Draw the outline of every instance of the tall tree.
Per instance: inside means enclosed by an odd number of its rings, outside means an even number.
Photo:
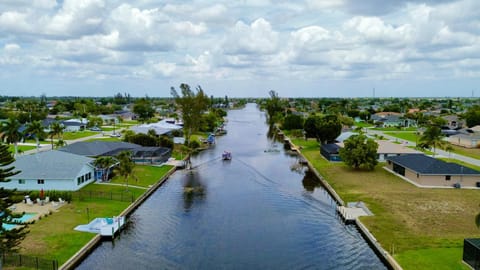
[[[322,144],[325,143],[333,142],[341,133],[342,127],[342,125],[339,119],[336,115],[326,115],[322,117],[321,117],[319,122],[317,122],[318,134],[317,136],[319,140]]]
[[[269,91],[269,93],[270,98],[266,100],[266,107],[268,119],[269,124],[273,124],[279,121],[280,116],[278,115],[280,114],[284,111],[284,107],[278,95],[278,93],[273,90]]]
[[[339,153],[342,160],[346,164],[356,169],[360,169],[373,170],[378,162],[377,159],[377,152],[378,144],[373,140],[362,134],[358,135],[354,135],[344,141],[344,147],[340,149]]]
[[[2,134],[1,137],[2,141],[6,141],[9,144],[13,144],[14,146],[14,155],[15,157],[18,153],[18,142],[23,138],[23,134],[19,130],[21,126],[20,122],[17,120],[13,118],[9,118],[6,122],[3,123],[0,130]]]
[[[472,127],[476,125],[480,125],[480,107],[479,105],[475,105],[471,107],[461,116],[464,118],[468,127]]]
[[[40,139],[45,137],[46,133],[45,134],[44,128],[41,122],[39,121],[35,121],[28,123],[25,132],[30,133],[28,134],[33,134],[35,137],[37,148],[37,152],[39,152],[40,146]]]
[[[2,198],[0,201],[0,222],[0,254],[17,251],[20,243],[25,237],[28,232],[24,223],[18,222],[14,223],[20,225],[22,225],[10,230],[5,229],[2,225],[4,223],[12,223],[11,218],[18,217],[18,215],[13,214],[9,208],[13,204],[9,198],[12,195],[13,191],[9,190],[4,190],[3,187],[0,191],[0,197]],[[0,182],[6,182],[10,181],[8,178],[17,174],[21,171],[15,171],[15,167],[10,165],[16,160],[9,151],[7,145],[0,144]],[[0,270],[2,267],[2,256],[0,256]]]
[[[318,116],[314,115],[307,118],[304,124],[304,128],[306,137],[311,138],[315,138],[322,144],[334,141],[341,133],[342,125],[339,119],[336,115],[332,115]]]
[[[182,118],[184,126],[183,127],[186,145],[190,145],[190,139],[192,134],[199,129],[201,122],[200,120],[203,113],[208,109],[208,105],[209,101],[208,97],[199,85],[196,89],[196,93],[192,90],[188,84],[181,84],[180,87],[181,93],[181,97],[178,93],[174,87],[171,87],[171,93],[174,98],[179,110],[181,111]]]
[[[57,122],[53,122],[50,126],[50,128],[49,135],[51,140],[52,150],[54,149],[54,144],[53,139],[56,135],[59,140],[63,140],[62,136],[65,128],[61,123]]]
[[[133,107],[133,112],[138,115],[138,117],[141,122],[145,122],[154,116],[155,110],[154,110],[150,101],[148,98],[141,98],[136,101]]]

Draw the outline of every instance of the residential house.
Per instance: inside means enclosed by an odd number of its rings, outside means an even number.
[[[413,154],[418,154],[422,153],[413,149],[409,148],[402,144],[392,142],[385,140],[376,140],[377,144],[378,144],[377,153],[377,160],[380,162],[384,162],[386,161],[388,157],[392,157],[397,156]],[[341,148],[345,147],[342,141],[341,143],[337,143],[337,145]]]
[[[94,167],[92,163],[95,159],[60,151],[53,150],[51,151],[45,151],[30,155],[22,155],[17,157],[15,162],[11,164],[21,173],[8,178],[9,182],[0,183],[0,187],[8,189],[29,190],[58,190],[73,191],[81,189],[84,186],[94,181]]]
[[[375,114],[374,113],[371,117],[371,121],[372,119],[376,125],[378,125],[382,127],[408,127],[412,125],[414,125],[414,121],[410,119],[404,119],[402,114],[401,113],[391,112],[380,112]]]
[[[182,129],[183,124],[179,123],[178,123],[173,119],[164,119],[156,123],[146,124],[139,125],[131,127],[130,129],[136,133],[141,133],[148,134],[149,129],[150,130],[154,130],[157,135],[165,135],[170,134],[173,130],[177,130]]]
[[[411,154],[391,157],[387,157],[387,163],[386,168],[420,186],[441,187],[450,187],[454,186],[459,187],[478,187],[480,184],[480,172],[455,163],[450,163],[421,154]]]
[[[480,147],[480,133],[460,133],[458,134],[452,135],[448,137],[448,142],[452,143],[450,144],[461,146],[467,148],[476,148]]]
[[[85,130],[87,125],[88,121],[87,119],[71,119],[63,121],[62,120],[62,124],[65,128],[65,130],[63,131],[70,132],[75,132]]]
[[[335,143],[330,143],[332,144],[322,144],[320,147],[320,151],[321,155],[327,159],[329,161],[341,161],[340,155],[339,154],[340,146]]]
[[[449,129],[460,129],[464,127],[466,123],[465,124],[465,120],[460,119],[458,115],[445,115],[447,116],[442,116],[443,119],[447,121],[447,125]]]
[[[163,147],[144,147],[140,145],[130,143],[122,142],[94,141],[90,142],[78,142],[71,144],[59,149],[61,151],[72,153],[79,155],[86,156],[94,158],[102,156],[115,156],[123,151],[127,151],[131,152],[133,161],[138,164],[160,164],[166,162],[171,156],[171,149]]]

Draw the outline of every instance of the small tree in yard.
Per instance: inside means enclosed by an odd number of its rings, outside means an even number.
[[[342,160],[348,165],[356,169],[360,169],[373,170],[378,163],[377,158],[377,152],[378,144],[374,140],[369,138],[364,135],[360,134],[361,135],[353,135],[348,139],[344,141],[344,147],[340,149],[339,153]]]

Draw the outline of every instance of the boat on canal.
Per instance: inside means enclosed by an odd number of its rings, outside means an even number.
[[[225,160],[230,160],[232,159],[232,155],[231,152],[227,151],[224,151],[222,154],[222,159]]]

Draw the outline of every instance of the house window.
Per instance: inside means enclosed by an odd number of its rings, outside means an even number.
[[[386,162],[390,165],[391,165],[391,161],[389,160]]]
[[[26,183],[25,179],[19,179],[18,182],[20,184],[25,184]]]
[[[37,182],[37,184],[45,184],[44,180],[45,181],[46,180],[42,179],[38,179]]]
[[[447,181],[451,180],[451,176],[450,175],[446,175],[445,178],[446,182]]]
[[[80,185],[81,183],[81,177],[77,177],[77,185]]]
[[[419,173],[416,174],[417,178],[419,178]]]

